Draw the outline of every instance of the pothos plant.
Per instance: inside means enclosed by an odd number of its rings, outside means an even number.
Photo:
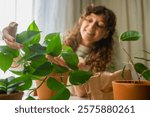
[[[136,41],[140,39],[141,35],[138,31],[128,31],[124,32],[120,35],[119,40],[120,38],[120,43],[121,47],[123,50],[127,55],[129,59],[129,62],[133,67],[136,72],[137,77],[140,83],[141,76],[142,77],[147,80],[150,80],[150,69],[145,65],[141,62],[139,62],[135,63],[132,58],[131,56],[126,50],[123,46],[121,42],[124,41]],[[133,57],[136,59],[140,59],[145,61],[149,61],[148,59],[140,57]],[[150,54],[150,52],[149,52],[145,50],[143,51],[147,54]],[[124,79],[124,70],[123,68],[122,76]],[[126,64],[124,67],[125,69]]]
[[[78,56],[74,52],[71,47],[63,45],[61,42],[60,33],[53,33],[46,35],[43,44],[39,43],[41,38],[40,34],[41,32],[35,22],[34,20],[29,26],[26,31],[21,32],[21,33],[16,35],[16,41],[22,44],[23,44],[23,48],[19,50],[15,50],[10,48],[6,45],[7,46],[0,46],[0,69],[4,71],[5,73],[8,69],[9,70],[17,76],[15,78],[14,76],[10,78],[0,79],[0,91],[7,93],[11,93],[17,91],[21,91],[28,90],[30,91],[29,95],[26,99],[35,99],[31,96],[31,92],[32,92],[40,87],[45,80],[46,78],[47,83],[47,87],[55,91],[57,93],[50,99],[69,99],[70,95],[70,93],[68,89],[67,90],[67,85],[57,81],[55,78],[50,78],[49,74],[52,73],[57,73],[61,74],[67,72],[69,80],[72,85],[77,85],[82,84],[89,80],[89,79],[92,75],[92,73],[90,72],[79,70],[77,64],[78,66],[79,59],[78,61]],[[50,61],[44,56],[49,55],[50,55],[54,57],[59,56],[63,58],[66,63],[68,67],[64,67],[56,64]],[[16,63],[23,66],[23,69],[19,71],[10,70],[11,66],[13,63],[13,59],[17,57],[18,57],[22,58]],[[34,88],[31,88],[32,84],[34,80],[39,80],[43,80],[40,85]],[[41,79],[41,77],[44,77],[44,79]]]

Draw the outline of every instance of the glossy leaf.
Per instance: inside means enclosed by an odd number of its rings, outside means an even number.
[[[4,71],[4,72],[8,70],[11,66],[13,61],[13,57],[12,54],[8,54],[2,53],[0,51],[0,69]]]
[[[48,88],[49,88],[57,92],[58,91],[63,88],[64,88],[64,85],[55,79],[53,78],[48,78],[47,83]]]
[[[146,80],[150,80],[150,69],[149,71],[148,66],[147,68],[144,64],[140,63],[137,63],[134,65],[136,72],[140,73],[138,74],[142,74],[142,75]]]
[[[32,45],[38,43],[39,43],[40,39],[41,38],[40,33],[36,35],[27,45],[30,45],[28,44]],[[30,31],[39,31],[39,29],[34,20],[29,26],[27,30]]]
[[[145,78],[143,79],[150,80],[150,70],[148,70],[146,71],[141,75]]]
[[[61,83],[55,79],[53,78],[48,78],[47,83],[48,88],[49,88],[56,92],[56,94],[50,99],[55,100],[64,100],[69,99],[70,95],[70,93],[68,89]]]
[[[30,96],[29,96],[24,100],[36,100],[34,97]]]
[[[45,38],[45,39],[47,46],[46,50],[47,54],[51,55],[52,56],[57,56],[61,53],[62,47],[61,43],[60,34],[58,33],[51,33],[53,34],[48,34]]]
[[[134,63],[135,70],[139,73],[141,74],[143,71],[148,69],[144,64],[140,63],[136,63],[135,65]]]
[[[69,70],[65,67],[54,64],[52,64],[52,72],[55,73],[63,73],[68,71]]]
[[[7,54],[12,54],[13,58],[15,58],[19,56],[19,51],[15,49],[10,48],[7,46],[0,46],[0,52]]]
[[[81,71],[75,70],[77,71],[73,71],[69,73],[69,79],[71,84],[76,85],[82,84],[88,81],[92,75],[92,73],[90,72],[85,71]]]
[[[17,78],[16,78],[10,82],[10,84],[19,83],[21,84],[17,87],[17,90],[21,90],[22,91],[27,90],[32,86],[32,82],[31,77],[30,75],[23,75],[21,76]]]
[[[41,31],[32,31],[28,30],[30,31],[23,31],[22,33],[18,34],[17,33],[16,40],[17,42],[22,44],[26,44],[32,41],[35,37],[36,36],[41,33],[39,32]]]
[[[51,97],[51,100],[68,100],[70,96],[70,91],[65,87],[62,88],[58,91],[57,92],[54,96]]]
[[[72,48],[70,46],[62,45],[62,48],[64,52],[74,52]]]
[[[120,40],[125,41],[134,41],[138,40],[141,36],[139,32],[135,31],[129,31],[122,33],[120,37]]]
[[[62,52],[61,55],[65,61],[66,63],[71,69],[76,70],[78,69],[78,61],[79,63],[78,56],[73,52]]]
[[[50,74],[51,70],[51,63],[47,62],[45,62],[45,63],[41,65],[37,68],[35,70],[33,73],[33,75],[40,76],[45,76],[49,74]]]

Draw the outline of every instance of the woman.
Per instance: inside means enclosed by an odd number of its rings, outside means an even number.
[[[115,31],[116,21],[116,17],[114,13],[110,10],[103,6],[97,6],[92,5],[88,6],[83,14],[80,18],[78,22],[73,29],[69,31],[67,35],[63,37],[63,43],[70,46],[77,54],[79,58],[79,63],[78,65],[79,69],[85,70],[89,70],[96,74],[90,80],[90,81],[83,86],[73,86],[72,90],[71,91],[73,95],[83,96],[87,94],[87,93],[91,95],[92,99],[96,99],[93,95],[97,95],[98,92],[100,91],[99,86],[100,84],[104,86],[106,85],[105,89],[110,88],[109,92],[112,92],[111,81],[115,79],[113,74],[112,73],[104,72],[111,61],[112,54],[114,41],[113,42],[113,37],[112,37]],[[23,47],[24,46],[20,44],[15,41],[15,37],[17,24],[14,22],[7,27],[3,29],[3,38],[8,45],[12,48],[18,49]],[[66,65],[63,60],[58,57],[52,58],[54,57],[48,56],[46,57],[55,63],[63,66],[67,66]],[[108,79],[106,83],[101,84],[101,79],[106,80],[104,79]],[[98,96],[98,99],[102,99],[104,99],[104,97]],[[96,80],[95,76],[99,77],[103,77],[104,78],[99,78]],[[111,99],[109,95],[106,99]],[[92,94],[92,90],[94,92],[96,91],[96,93]],[[96,86],[93,90],[92,86]],[[119,79],[121,75],[119,72]],[[90,88],[90,92],[88,92],[89,90]],[[100,87],[103,88],[104,90],[104,87]]]

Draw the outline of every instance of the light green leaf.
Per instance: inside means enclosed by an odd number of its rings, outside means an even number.
[[[13,60],[13,56],[10,54],[5,54],[0,52],[0,69],[4,71],[5,72],[11,67]]]
[[[62,47],[61,43],[60,34],[58,33],[51,33],[53,34],[48,34],[45,38],[45,39],[47,46],[46,50],[47,54],[51,55],[52,56],[57,56],[61,53]]]

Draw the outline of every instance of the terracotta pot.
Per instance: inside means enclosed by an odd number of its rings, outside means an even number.
[[[150,82],[148,81],[127,81],[119,80],[121,81],[117,80],[119,81],[112,81],[113,89],[113,95],[115,100],[150,100]]]
[[[51,99],[51,97],[55,95],[55,92],[47,87],[46,83],[47,79],[40,87],[40,88],[37,89],[37,95],[39,100],[47,100]],[[64,77],[62,79],[62,81],[59,74],[50,74],[50,77],[52,77],[59,81],[64,83],[65,85],[67,82],[68,74],[67,73],[63,74]],[[40,83],[41,84],[42,81],[40,80],[36,80],[36,84],[38,87]]]
[[[21,100],[23,96],[24,92],[15,92],[17,93],[5,94],[0,94],[0,100]]]

